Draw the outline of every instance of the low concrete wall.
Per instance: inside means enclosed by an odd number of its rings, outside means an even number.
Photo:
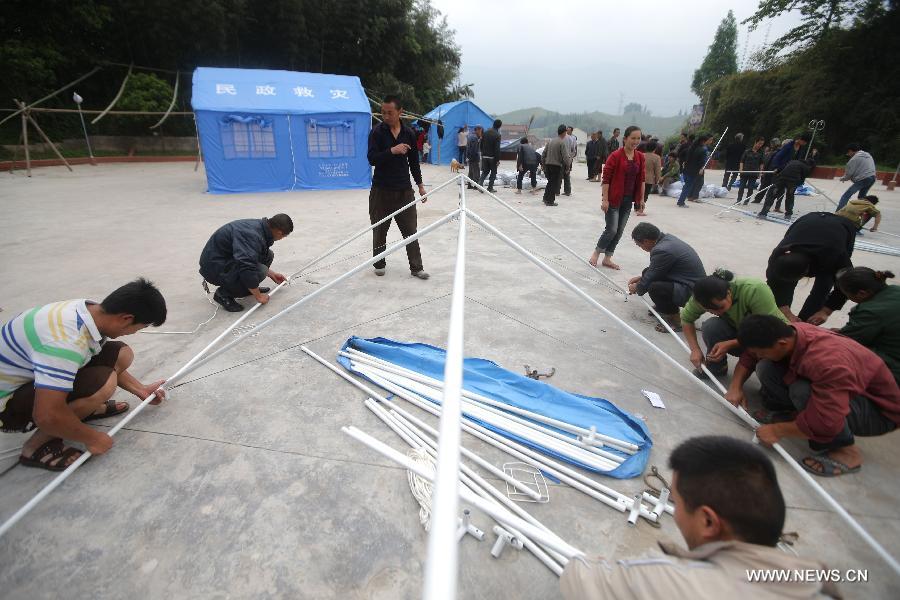
[[[94,164],[113,163],[144,163],[167,162],[195,162],[198,157],[194,156],[128,156],[94,157]],[[0,161],[0,171],[25,170],[27,165],[23,159],[14,161]],[[31,168],[57,166],[64,166],[63,160],[55,159],[31,160]],[[91,165],[91,159],[87,157],[67,158],[69,165]]]
[[[144,136],[90,136],[91,147],[95,151],[129,153],[181,152],[195,152],[197,148],[197,137]],[[69,138],[53,144],[63,150],[77,150],[86,151],[87,147],[83,138]],[[33,143],[28,145],[31,152],[52,152],[50,145],[43,143]],[[22,153],[22,145],[2,145],[4,149],[12,153],[18,152]]]

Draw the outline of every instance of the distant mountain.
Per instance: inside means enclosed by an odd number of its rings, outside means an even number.
[[[613,128],[618,127],[623,130],[630,125],[638,125],[644,133],[655,135],[662,139],[679,132],[685,124],[686,116],[661,117],[638,112],[622,115],[612,115],[600,112],[580,113],[559,113],[538,107],[518,110],[496,116],[506,124],[527,124],[532,115],[535,117],[530,132],[539,137],[555,137],[557,127],[561,124],[571,125],[588,132],[602,129],[607,138]]]

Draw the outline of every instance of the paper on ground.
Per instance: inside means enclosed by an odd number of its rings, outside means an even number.
[[[650,401],[651,405],[657,408],[665,409],[666,407],[659,394],[657,393],[645,390],[642,390],[643,395]]]

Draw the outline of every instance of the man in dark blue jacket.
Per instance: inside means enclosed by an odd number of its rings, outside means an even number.
[[[201,254],[199,271],[206,281],[218,287],[214,295],[214,300],[229,312],[243,311],[243,306],[234,299],[251,295],[261,304],[269,302],[268,288],[258,285],[267,277],[279,284],[286,280],[285,276],[270,269],[275,254],[270,249],[274,242],[282,239],[293,231],[293,222],[287,214],[277,214],[270,218],[237,220],[226,224],[215,231],[206,244]]]

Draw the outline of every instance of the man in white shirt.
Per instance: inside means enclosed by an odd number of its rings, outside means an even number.
[[[468,139],[468,134],[467,125],[464,124],[459,130],[457,137],[457,144],[458,152],[457,161],[461,164],[465,164],[466,160],[466,150]]]

